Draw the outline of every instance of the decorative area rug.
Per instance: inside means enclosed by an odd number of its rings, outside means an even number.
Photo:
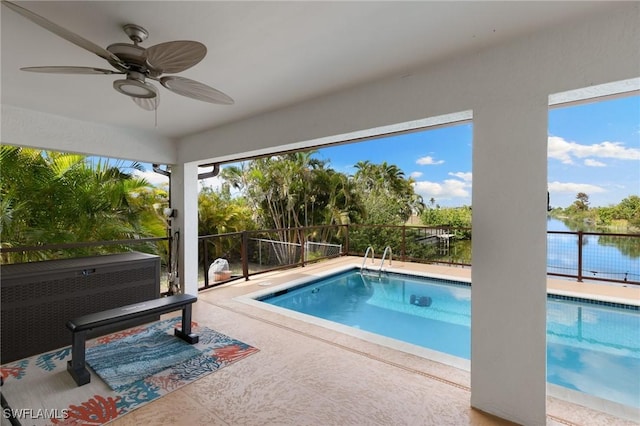
[[[193,322],[191,331],[199,335],[199,343],[190,345],[173,336],[173,328],[178,327],[181,317],[166,320],[108,335],[87,342],[87,359],[91,368],[96,368],[101,377],[91,370],[91,383],[78,387],[66,370],[67,360],[71,359],[71,347],[66,347],[58,350],[2,365],[0,369],[0,374],[4,381],[1,390],[12,410],[23,424],[44,425],[97,425],[107,423],[189,383],[257,352],[256,348]]]
[[[151,327],[143,332],[86,349],[86,362],[113,390],[120,391],[136,382],[168,368],[174,365],[178,365],[203,353],[192,345],[163,331]]]

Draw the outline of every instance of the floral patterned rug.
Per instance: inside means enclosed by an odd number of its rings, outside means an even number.
[[[71,359],[71,346],[0,366],[0,374],[4,382],[1,390],[13,412],[23,424],[46,425],[97,425],[107,423],[191,382],[257,352],[256,348],[193,322],[192,331],[199,335],[199,343],[190,346],[200,352],[155,373],[138,375],[128,382],[119,382],[116,392],[91,370],[91,383],[78,387],[66,370],[67,360]],[[122,351],[122,357],[135,349],[130,347],[136,344],[135,336],[140,335],[139,343],[145,341],[143,337],[161,333],[173,335],[173,329],[178,326],[181,318],[177,317],[103,336],[87,342],[87,353],[95,352],[102,345],[106,348],[129,347],[130,351]],[[116,350],[111,352],[113,357],[119,356]],[[7,409],[2,413],[6,417]],[[153,359],[146,362],[153,363]]]

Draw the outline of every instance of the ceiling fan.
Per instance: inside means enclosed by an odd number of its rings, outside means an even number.
[[[75,66],[45,66],[20,68],[24,71],[60,74],[101,74],[105,75],[118,74],[127,76],[112,83],[115,90],[130,97],[141,108],[151,111],[156,110],[159,104],[159,93],[155,86],[147,81],[148,79],[156,81],[169,90],[177,94],[209,103],[230,105],[234,103],[233,99],[224,93],[197,81],[178,76],[164,76],[165,73],[178,73],[190,68],[198,63],[205,57],[207,50],[202,43],[194,41],[171,41],[155,45],[145,49],[138,45],[148,38],[149,32],[142,27],[130,23],[122,28],[133,43],[113,43],[105,49],[82,37],[12,2],[2,0],[2,4],[47,30],[76,45],[106,60],[115,70],[91,67]]]

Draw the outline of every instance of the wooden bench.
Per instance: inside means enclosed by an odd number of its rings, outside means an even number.
[[[192,304],[198,300],[196,296],[185,294],[180,294],[133,304],[96,313],[90,314],[68,321],[66,325],[68,329],[72,331],[72,358],[67,364],[67,369],[79,387],[90,382],[90,374],[85,365],[85,347],[87,332],[97,328],[133,319],[144,317],[149,315],[166,313],[182,309],[182,329],[176,328],[174,332],[176,336],[191,344],[198,343],[199,337],[191,332]]]

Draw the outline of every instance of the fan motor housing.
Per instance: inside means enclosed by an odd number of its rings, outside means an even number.
[[[108,45],[107,50],[115,55],[128,65],[133,65],[140,69],[143,73],[146,68],[145,66],[146,60],[146,49],[143,48],[134,44],[119,43]]]

